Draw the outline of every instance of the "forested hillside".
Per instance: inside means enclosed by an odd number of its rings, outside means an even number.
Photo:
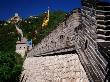
[[[41,41],[41,39],[42,39],[46,36],[54,29],[55,29],[58,24],[63,21],[64,18],[66,13],[62,11],[53,11],[55,12],[50,12],[50,20],[48,26],[44,27],[45,28],[42,28],[43,18],[44,18],[44,14],[39,15],[41,16],[37,16],[31,17],[26,19],[21,22],[20,21],[20,26],[24,33],[24,36],[29,39],[32,39],[34,44],[35,44],[35,45]]]
[[[15,25],[9,24],[4,24],[6,25],[1,25],[0,28],[0,82],[18,82],[19,76],[21,72],[22,68],[23,58],[22,60],[21,56],[16,53],[15,52],[15,48],[17,39],[16,30],[14,26]]]

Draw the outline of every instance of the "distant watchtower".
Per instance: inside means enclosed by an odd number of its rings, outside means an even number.
[[[19,13],[15,13],[15,16],[14,16],[7,21],[10,23],[11,23],[15,24],[20,21],[22,21],[22,20],[18,14]]]
[[[27,39],[26,38],[22,38],[21,41],[17,41],[16,44],[16,52],[19,54],[23,57],[24,57],[28,50],[27,41]]]
[[[32,50],[32,40],[29,41],[25,38],[21,38],[21,40],[16,42],[16,52],[19,53],[23,58],[25,56],[28,51]]]

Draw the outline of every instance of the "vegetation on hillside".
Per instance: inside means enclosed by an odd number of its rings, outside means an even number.
[[[53,30],[56,28],[59,23],[63,21],[64,18],[66,13],[62,11],[53,11],[55,12],[50,12],[50,20],[48,26],[43,28],[41,27],[42,25],[43,20],[44,16],[44,14],[39,15],[41,16],[37,16],[34,18],[30,18],[23,20],[25,21],[20,22],[20,26],[24,33],[25,37],[29,38],[27,39],[32,39],[34,44],[36,45],[38,43],[46,36]]]
[[[17,82],[19,81],[19,77],[20,73],[21,73],[23,60],[19,54],[15,53],[15,49],[17,38],[16,30],[14,26],[15,25],[10,24],[6,23],[8,24],[4,24],[0,26],[0,82]]]
[[[0,51],[6,51],[4,52],[11,51],[15,51],[15,44],[17,40],[16,30],[14,26],[15,25],[9,24],[5,25],[0,27]]]
[[[21,73],[23,60],[20,55],[15,53],[16,52],[0,52],[0,82],[19,82],[19,77]]]

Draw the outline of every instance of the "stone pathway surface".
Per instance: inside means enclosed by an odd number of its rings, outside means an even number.
[[[23,69],[24,69],[21,76],[21,82],[89,82],[87,78],[86,74],[80,62],[77,54],[67,54],[63,55],[53,56],[37,57],[32,57],[26,58],[25,63],[24,61]]]

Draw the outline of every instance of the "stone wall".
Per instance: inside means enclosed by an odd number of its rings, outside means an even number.
[[[73,51],[75,50],[75,46],[74,42],[75,38],[75,28],[80,26],[80,14],[78,10],[74,10],[69,16],[65,18],[65,21],[58,25],[58,27],[54,30],[46,37],[36,46],[27,54],[27,57],[25,61],[24,60],[23,71],[21,75],[21,82],[89,82],[87,78],[86,73],[83,68],[80,62],[77,54],[69,54],[70,53],[69,50],[72,53],[74,53]],[[50,54],[54,54],[54,56],[48,55]],[[63,52],[69,53],[68,54],[64,54]],[[60,54],[58,53],[63,53],[63,54],[58,55]],[[38,56],[40,57],[37,57]]]
[[[77,54],[67,54],[63,55],[52,56],[38,57],[28,57],[25,61],[23,67],[24,69],[21,76],[21,82],[89,82],[87,78],[86,74],[80,62]]]
[[[105,77],[107,72],[106,69],[108,63],[106,59],[104,58],[104,54],[106,57],[107,53],[102,50],[99,51],[99,46],[97,42],[97,21],[95,17],[95,10],[94,8],[90,8],[88,4],[86,5],[84,5],[81,10],[82,15],[80,15],[80,13],[76,11],[75,11],[63,22],[53,31],[46,37],[36,46],[35,45],[34,49],[27,54],[28,58],[25,61],[24,66],[24,70],[22,74],[21,79],[21,81],[23,77],[23,81],[22,82],[90,82],[104,82]],[[77,56],[76,54],[69,54],[53,56],[47,56],[50,54],[55,54],[57,51],[58,53],[66,51],[68,54],[68,51],[73,51],[75,48],[77,52]],[[32,57],[34,56],[41,56],[39,57]],[[102,51],[103,53],[99,52]],[[79,60],[78,58],[79,56]],[[87,73],[87,77],[86,75]]]
[[[51,52],[57,53],[55,52],[59,50],[66,51],[62,49],[68,49],[69,47],[69,50],[74,50],[74,36],[75,36],[74,32],[74,28],[78,27],[80,24],[80,12],[79,14],[78,10],[74,10],[72,14],[69,14],[71,15],[65,18],[66,20],[58,25],[56,29],[54,30],[46,37],[36,46],[35,45],[34,49],[27,54],[29,56],[27,57],[32,56],[37,56],[46,55]]]
[[[103,56],[104,55],[106,55],[106,52],[102,54],[102,53],[99,52],[97,41],[97,21],[95,17],[95,13],[92,12],[95,12],[95,8],[89,6],[88,4],[92,4],[90,3],[86,3],[88,2],[84,3],[88,5],[83,5],[82,10],[81,8],[82,18],[81,16],[82,20],[82,23],[80,28],[74,28],[76,29],[75,32],[75,47],[78,54],[80,60],[86,72],[88,77],[91,82],[104,82],[104,81],[106,74],[106,69],[105,71],[108,62],[106,60]],[[102,49],[101,51],[103,51]]]

